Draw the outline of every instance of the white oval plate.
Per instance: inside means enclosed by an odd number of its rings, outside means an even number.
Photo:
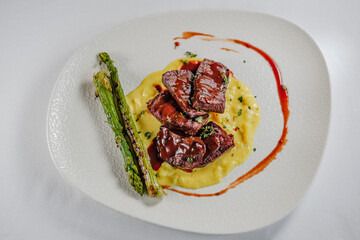
[[[251,12],[206,10],[208,11],[186,11],[149,16],[121,24],[100,34],[88,42],[71,57],[58,78],[49,105],[47,133],[50,152],[55,164],[65,179],[88,196],[110,208],[140,219],[172,228],[204,233],[238,233],[256,229],[275,222],[290,212],[302,198],[312,181],[320,162],[326,140],[330,116],[330,84],[326,65],[320,50],[308,34],[295,25],[277,17]],[[238,79],[246,83],[257,98],[262,116],[261,122],[255,136],[254,146],[257,149],[244,164],[239,166],[224,179],[221,184],[194,191],[200,193],[213,193],[225,187],[239,176],[245,173],[263,159],[275,146],[281,134],[283,121],[274,77],[269,64],[256,52],[241,46],[222,42],[205,42],[195,38],[184,41],[175,50],[173,38],[181,35],[182,31],[192,31],[212,34],[218,37],[236,38],[250,43],[268,53],[277,63],[282,73],[284,84],[288,87],[290,108],[288,143],[276,159],[262,172],[221,196],[206,198],[189,197],[168,191],[168,195],[160,199],[141,198],[133,192],[127,181],[119,151],[115,146],[111,129],[107,124],[99,101],[95,99],[92,77],[99,69],[97,57],[98,52],[107,51],[116,63],[126,93],[135,88],[149,73],[162,69],[173,60],[184,56],[185,51],[195,52],[201,57],[205,57],[222,62],[230,68]],[[221,47],[236,49],[239,53],[223,51]]]

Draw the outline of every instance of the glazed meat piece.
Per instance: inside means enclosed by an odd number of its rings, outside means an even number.
[[[203,164],[207,164],[213,161],[221,155],[235,146],[234,142],[234,138],[232,134],[229,134],[214,122],[209,122],[202,128],[203,130],[200,134],[200,135],[206,146],[206,152],[204,158],[202,162]]]
[[[193,88],[192,105],[195,109],[204,111],[208,112],[212,112],[223,113],[225,109],[225,102],[226,104],[225,94],[228,82],[229,74],[229,69],[221,63],[213,61],[214,60],[204,59],[199,66],[196,73],[196,77],[194,81]]]
[[[173,166],[187,170],[191,170],[203,164],[202,163],[203,157],[206,151],[206,147],[204,143],[200,137],[186,137],[170,130],[169,128],[162,126],[156,138],[156,145],[158,153],[159,158],[167,162]]]
[[[178,130],[185,132],[190,135],[195,135],[205,123],[210,115],[205,115],[197,118],[196,120],[189,118],[181,112],[175,100],[173,99],[168,91],[163,91],[157,95],[154,99],[151,99],[148,103],[148,109],[152,115],[153,115],[163,124],[171,129]]]
[[[163,84],[169,91],[171,95],[177,103],[183,112],[187,114],[191,118],[193,118],[207,114],[203,111],[198,111],[192,107],[191,102],[192,85],[193,77],[194,76],[192,72],[188,70],[172,70],[174,71],[169,71],[163,74],[162,79]]]

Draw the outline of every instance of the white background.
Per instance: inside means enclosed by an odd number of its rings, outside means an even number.
[[[0,1],[0,152],[0,239],[185,239],[327,239],[360,239],[360,109],[359,104],[360,82],[359,78],[360,60],[360,1],[341,1],[337,0],[325,1],[285,1],[235,1],[186,0],[176,1],[49,1]],[[296,209],[289,215],[275,224],[252,232],[233,235],[206,235],[189,233],[170,229],[143,222],[108,209],[88,198],[65,182],[57,171],[50,157],[46,140],[46,117],[48,104],[53,87],[60,72],[67,60],[82,44],[102,31],[125,21],[150,14],[175,10],[200,8],[238,9],[267,13],[284,18],[300,26],[314,38],[324,55],[329,69],[332,89],[332,117],[327,145],[319,171],[311,187]]]

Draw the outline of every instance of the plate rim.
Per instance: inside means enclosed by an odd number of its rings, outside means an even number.
[[[236,9],[216,8],[205,8],[203,9],[191,9],[168,11],[145,15],[132,18],[116,24],[97,33],[81,44],[79,48],[73,53],[63,66],[54,84],[49,100],[46,118],[46,136],[48,148],[52,161],[60,175],[75,189],[79,191],[88,198],[111,210],[124,215],[132,217],[151,224],[176,230],[187,232],[198,233],[212,235],[221,235],[241,233],[259,230],[274,224],[285,218],[299,206],[311,187],[317,174],[324,157],[325,150],[328,144],[328,137],[332,121],[332,86],[329,72],[325,57],[319,46],[309,33],[300,26],[284,18],[278,16],[263,12]],[[50,123],[50,115],[52,108],[55,93],[67,66],[68,66],[83,48],[99,36],[116,28],[122,25],[144,20],[149,18],[165,16],[171,14],[187,13],[188,12],[199,12],[203,13],[222,12],[257,15],[268,17],[283,21],[291,25],[304,33],[316,48],[320,54],[321,60],[324,65],[324,73],[326,73],[326,80],[328,87],[328,103],[327,110],[328,116],[326,128],[324,132],[323,131],[324,137],[323,145],[320,151],[320,157],[317,163],[314,173],[311,177],[305,191],[295,205],[290,208],[284,215],[279,217],[273,221],[262,226],[251,228],[245,231],[205,231],[198,229],[192,230],[182,227],[175,227],[171,225],[167,225],[150,221],[132,214],[131,211],[120,211],[92,197],[85,192],[68,179],[56,161],[51,147],[50,138],[50,131],[49,127]]]

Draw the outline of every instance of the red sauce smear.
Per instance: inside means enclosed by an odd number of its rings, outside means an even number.
[[[267,53],[260,49],[246,42],[240,40],[234,39],[207,38],[201,40],[212,41],[222,41],[233,42],[242,45],[255,51],[258,53],[268,62],[272,69],[277,85],[278,93],[282,110],[284,122],[283,127],[282,134],[276,146],[269,155],[249,171],[245,174],[241,176],[234,181],[228,185],[228,187],[215,193],[203,194],[193,193],[179,190],[171,188],[167,186],[163,186],[163,188],[188,196],[203,197],[209,197],[218,196],[223,194],[239,185],[241,183],[249,179],[259,173],[263,171],[276,157],[278,153],[282,150],[287,141],[286,137],[288,132],[287,124],[289,116],[289,100],[287,88],[283,85],[282,78],[280,71],[276,63]],[[182,36],[189,36],[192,34],[188,34],[185,32]],[[209,35],[207,34],[196,34],[199,35]]]
[[[195,36],[201,36],[214,37],[213,35],[207,34],[196,32],[183,32],[182,35],[182,37],[176,37],[172,40],[183,39],[187,39],[191,38]]]
[[[221,50],[230,51],[238,53],[238,51],[232,49],[226,48],[220,48]]]

